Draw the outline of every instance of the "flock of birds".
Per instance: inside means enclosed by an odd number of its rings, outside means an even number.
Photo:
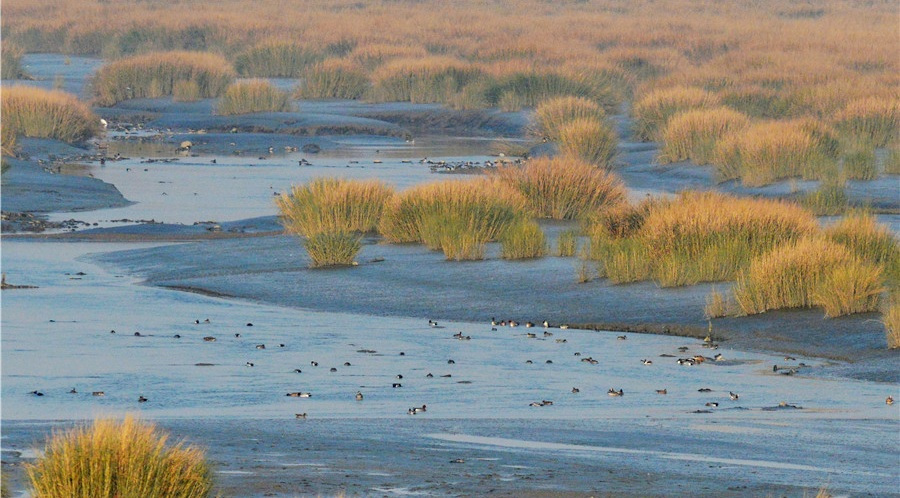
[[[683,357],[665,353],[658,355],[662,358],[676,358],[677,365],[694,366],[709,362],[717,362],[724,361],[724,356],[718,353],[711,357],[700,354],[696,354]],[[533,329],[539,326],[533,322],[521,322],[514,320],[499,320],[491,318],[491,332],[498,332],[500,327]],[[773,365],[772,372],[784,375],[792,375],[809,365],[801,362],[793,366]],[[549,329],[567,330],[569,326],[565,324],[554,325],[544,320],[540,325],[544,329],[539,335],[545,339],[555,336]],[[313,394],[307,391],[290,391],[284,395],[293,398],[312,398]],[[599,361],[591,356],[582,356],[581,352],[575,351],[574,356],[579,358],[579,362],[598,365]],[[407,408],[407,415],[418,415],[427,411],[427,404]],[[530,407],[545,407],[555,405],[552,400],[542,399],[528,403]],[[611,397],[622,397],[626,394],[622,387],[610,387],[606,393]],[[710,334],[703,341],[701,346],[710,350],[719,349]],[[392,389],[402,388],[403,374],[397,374],[391,385]],[[460,341],[469,341],[473,338],[460,331],[450,337]],[[355,401],[362,402],[366,397],[359,389],[354,395]],[[429,328],[444,329],[437,321],[428,320]],[[737,392],[729,391],[728,396],[731,401],[738,401],[740,396]],[[208,334],[201,339],[205,342],[217,342],[217,337]],[[538,339],[538,332],[528,332],[522,335],[526,338]],[[197,319],[193,320],[194,325],[211,324],[208,318],[203,320]],[[777,407],[800,409],[801,407],[783,402]],[[705,408],[715,408],[719,406],[718,402],[710,401],[705,403]],[[655,389],[657,395],[668,395],[668,388]],[[105,396],[105,391],[92,391],[91,395],[97,397]],[[149,400],[142,394],[137,397],[137,403],[144,403]],[[710,394],[713,390],[703,386],[697,392]],[[653,365],[653,360],[642,358],[641,363],[647,366]],[[294,414],[297,419],[307,419],[307,412]],[[266,350],[266,344],[255,344],[255,350]],[[40,397],[44,396],[43,392],[35,390],[28,394]],[[686,354],[690,347],[680,346],[677,351]],[[571,387],[571,394],[581,393],[580,387]],[[889,395],[885,400],[887,405],[893,405],[894,399]],[[377,353],[373,350],[364,349],[356,351],[363,353]],[[623,341],[628,340],[626,335],[619,335],[616,340]],[[555,343],[565,343],[568,339],[556,338]],[[134,337],[147,337],[140,332],[133,332]],[[693,413],[711,413],[705,409],[698,409]],[[255,363],[247,360],[245,367],[254,367]],[[309,366],[318,367],[320,362],[313,360]],[[429,371],[424,377],[431,379],[436,377]],[[785,361],[796,361],[795,357],[785,356]],[[233,333],[234,338],[242,338],[242,333]],[[448,359],[446,363],[450,365],[456,364],[453,359]],[[345,361],[343,367],[352,367],[351,362]],[[182,339],[181,334],[174,334],[173,339]],[[79,394],[74,387],[68,394]],[[285,348],[285,343],[278,343],[277,348]],[[330,367],[329,372],[337,372],[337,367]],[[302,373],[301,368],[295,368],[293,373]],[[439,377],[448,378],[453,374],[444,374]],[[245,327],[253,327],[254,323],[248,322]],[[546,364],[553,364],[552,360],[546,360]],[[399,356],[405,356],[405,352],[400,351]],[[116,330],[111,330],[110,334],[116,334]],[[470,383],[470,381],[461,381],[461,383]],[[530,359],[525,363],[532,364]]]

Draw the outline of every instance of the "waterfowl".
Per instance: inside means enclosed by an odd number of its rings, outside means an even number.
[[[526,338],[536,338],[536,334],[532,333],[527,333],[525,334]]]
[[[424,403],[421,407],[414,407],[410,409],[415,414],[427,411],[426,406]]]
[[[465,460],[461,458],[456,458],[458,459],[451,460],[450,463],[460,464],[465,463]]]
[[[700,388],[699,390],[698,388],[698,392],[702,392],[704,393],[708,392],[712,392],[712,389],[708,388]]]
[[[519,322],[512,320],[509,321],[509,326],[512,327],[517,327],[519,324]]]
[[[666,395],[667,393],[667,389],[657,389],[656,392],[657,394]]]
[[[576,352],[575,351],[574,356],[581,356],[581,353],[580,352]]]
[[[492,317],[491,320],[491,326],[495,326],[499,323],[497,323],[495,317]]]
[[[96,396],[100,397],[101,396],[105,396],[105,392],[103,391],[94,391],[96,392],[92,392],[92,396]]]
[[[554,334],[548,331],[544,331],[543,334],[544,337],[550,337],[554,335]]]
[[[176,339],[180,339],[181,337],[181,335],[179,334],[175,334],[173,337]]]
[[[135,332],[133,335],[136,337],[140,337],[143,335],[139,332]]]
[[[28,393],[39,397],[44,395],[43,393],[36,390],[32,391]]]
[[[542,323],[542,326],[545,328],[549,328],[550,326],[549,322],[546,320],[545,319]]]
[[[563,324],[559,326],[560,329],[565,330],[569,328],[570,327],[566,324]]]
[[[794,361],[797,359],[795,358],[790,356],[786,356],[783,358],[787,361]]]
[[[529,364],[533,364],[533,361],[531,360],[526,360],[526,362],[524,363]]]
[[[115,330],[111,330],[110,333],[111,334],[116,334],[116,331]]]
[[[74,388],[69,391],[70,394],[77,394],[77,390]]]
[[[426,376],[426,378],[432,378],[434,377],[432,373],[428,373]]]
[[[148,401],[149,400],[145,397],[141,395],[140,397],[139,395],[138,401],[139,403],[143,403]]]
[[[739,395],[738,394],[733,392],[729,392],[729,396],[731,400],[737,400],[739,399]]]
[[[302,370],[298,368],[293,370],[294,373],[302,373]]]
[[[716,402],[708,402],[704,404],[706,405],[704,406],[711,407],[717,407],[720,405]]]
[[[254,326],[253,323],[249,323],[249,321],[246,325],[247,327],[251,327]]]
[[[330,372],[337,372],[337,368],[335,367],[331,367],[330,370]]]
[[[307,392],[290,392],[285,395],[288,397],[309,398],[311,397],[311,393]]]
[[[894,402],[894,400],[892,396],[888,396],[885,401],[887,405],[892,405]]]
[[[403,375],[401,374],[399,374],[395,376],[397,377],[395,378],[399,379],[403,379]]]
[[[438,327],[438,322],[428,319],[430,320],[428,322],[430,327],[434,328]]]
[[[259,344],[254,347],[258,350],[262,350],[266,349],[266,346],[263,344]]]
[[[531,407],[540,407],[544,406],[544,405],[538,402],[532,402],[528,405]]]
[[[554,362],[551,360],[546,360],[545,364],[551,364]]]
[[[316,366],[318,366],[318,362],[314,361],[310,361],[312,362],[310,364],[315,367]]]
[[[307,413],[303,412],[305,413],[299,413],[295,414],[295,418],[298,419],[306,419],[307,417]]]
[[[194,322],[196,324],[200,324],[200,320],[199,319],[195,319]]]
[[[398,383],[393,383],[392,386],[392,388],[401,388],[402,386],[402,384]]]
[[[528,328],[534,327],[534,323],[529,321],[527,323],[526,321],[525,327]]]
[[[625,335],[619,335],[621,336],[617,336],[617,340],[627,340],[627,336]]]
[[[691,358],[697,363],[701,363],[707,360],[706,359],[704,356],[700,355],[696,355]]]
[[[549,406],[553,405],[553,401],[547,400],[542,400],[541,404],[542,403],[545,406]]]
[[[452,374],[444,374],[446,375],[441,375],[442,378],[448,378],[452,377]]]
[[[254,363],[250,362],[246,362],[245,366],[249,367],[253,367],[255,366]]]
[[[451,359],[449,359],[447,363],[450,364],[455,364],[455,361]]]
[[[216,338],[211,336],[207,336],[202,339],[206,342],[215,342],[216,340]]]
[[[400,351],[399,356],[405,356],[405,352],[401,352]]]
[[[643,359],[642,361],[641,359],[642,364],[647,365],[652,365],[653,363],[652,361],[647,359]]]
[[[681,352],[686,352],[689,348],[685,346],[681,346],[683,347],[678,347],[678,351]]]
[[[348,367],[352,366],[350,362],[345,362],[343,365],[343,366]]]
[[[234,336],[236,338],[240,338],[241,336],[241,334],[239,333],[235,333]]]
[[[623,396],[624,394],[623,390],[621,389],[620,388],[617,392],[615,389],[611,388],[608,391],[608,395],[613,396]]]
[[[571,392],[575,394],[580,393],[580,389],[573,387],[571,391]]]
[[[358,401],[362,401],[364,398],[363,394],[359,391],[358,391],[355,396],[355,399]]]
[[[714,361],[724,361],[725,359],[723,355],[721,354],[716,354],[714,357]]]

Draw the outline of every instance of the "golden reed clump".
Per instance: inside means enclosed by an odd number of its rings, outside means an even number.
[[[20,136],[55,139],[67,142],[78,142],[86,140],[100,131],[100,120],[87,105],[80,101],[73,95],[64,92],[16,85],[2,88],[2,114],[4,134],[4,150],[15,143],[15,137]]]

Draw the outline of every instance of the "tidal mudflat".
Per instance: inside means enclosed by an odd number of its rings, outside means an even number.
[[[23,148],[31,154],[4,176],[3,210],[45,217],[49,229],[38,235],[3,236],[2,266],[9,282],[37,287],[3,291],[2,345],[3,459],[16,492],[26,489],[22,468],[51,430],[96,417],[135,413],[207,449],[221,494],[237,496],[306,495],[573,496],[600,495],[800,496],[826,486],[834,494],[895,495],[899,452],[892,443],[898,431],[897,407],[884,404],[887,396],[899,397],[897,352],[888,350],[877,312],[825,320],[820,310],[795,310],[716,320],[710,339],[703,308],[711,283],[665,290],[650,282],[614,286],[601,279],[576,284],[577,257],[504,262],[490,243],[484,262],[446,262],[441,254],[418,245],[390,245],[373,236],[365,239],[358,266],[313,270],[298,238],[282,233],[274,202],[276,194],[317,177],[376,178],[401,189],[457,173],[452,166],[497,161],[499,142],[524,141],[526,112],[456,112],[435,104],[367,104],[346,101],[300,102],[300,112],[228,117],[214,115],[211,99],[187,104],[164,99],[135,99],[96,111],[111,122],[102,165],[96,149],[74,149],[56,141],[24,139]],[[632,196],[670,195],[689,187],[780,197],[792,195],[786,184],[754,189],[713,182],[708,169],[688,164],[677,170],[653,163],[657,144],[629,142],[627,117],[617,115],[624,138],[617,158]],[[81,57],[66,66],[59,55],[25,56],[40,86],[57,70],[72,93],[100,61]],[[888,211],[896,208],[896,177],[888,177],[849,192]],[[568,222],[541,222],[551,242],[576,223]],[[334,127],[348,134],[291,135],[315,127]],[[81,166],[54,170],[52,156],[65,156]],[[316,154],[295,150],[312,143],[322,149]],[[880,217],[896,228],[896,214]],[[518,327],[490,323],[517,320]],[[699,364],[677,360],[703,356]]]

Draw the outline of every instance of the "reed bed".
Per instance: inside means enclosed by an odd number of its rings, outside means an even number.
[[[21,60],[24,53],[22,49],[5,41],[0,48],[0,79],[7,80],[24,78],[26,76]]]
[[[16,133],[10,126],[0,123],[0,156],[15,156],[17,141]]]
[[[100,132],[99,119],[88,106],[77,99],[74,95],[54,90],[50,91],[32,87],[20,86],[4,87],[0,97],[2,101],[3,137],[4,149],[9,151],[15,144],[15,137],[20,136],[55,139],[71,143],[80,142],[88,139]]]
[[[791,242],[816,232],[817,226],[814,217],[802,208],[784,202],[731,197],[715,193],[685,192],[672,201],[651,201],[632,208],[620,208],[595,219],[589,229],[591,236],[589,258],[601,261],[607,277],[615,283],[652,279],[664,287],[691,285],[701,282],[731,280],[756,257],[780,245]]]
[[[580,118],[569,122],[561,127],[559,131],[559,141],[558,145],[560,153],[565,156],[577,158],[607,169],[611,168],[617,152],[618,137],[614,129],[604,121],[588,118]]]
[[[541,218],[560,219],[576,219],[614,207],[624,202],[626,198],[626,191],[623,183],[615,174],[599,169],[584,161],[570,157],[549,159],[543,158],[529,160],[523,165],[505,165],[498,168],[496,174],[498,179],[521,193],[533,214]]]
[[[725,137],[716,147],[713,160],[721,180],[740,179],[746,186],[763,186],[785,178],[801,177],[805,179],[820,179],[836,175],[838,145],[836,139],[830,131],[808,120],[797,120],[784,122],[774,121],[757,123],[742,132]]]
[[[228,86],[218,103],[216,110],[219,115],[236,115],[261,112],[285,112],[291,110],[291,105],[287,94],[276,87],[266,80],[258,79],[254,79],[234,83]]]
[[[372,232],[377,227],[387,204],[394,194],[392,188],[377,180],[352,180],[332,178],[315,179],[304,185],[294,186],[289,193],[284,193],[275,200],[282,222],[289,233],[310,237],[318,233],[333,233]]]
[[[856,210],[849,213],[836,223],[826,228],[823,233],[827,239],[842,245],[857,257],[865,261],[884,266],[886,276],[895,285],[900,284],[900,243],[888,226],[877,222],[872,214],[864,211]]]
[[[263,78],[299,78],[307,68],[323,60],[324,56],[320,52],[312,50],[302,45],[294,43],[277,41],[268,41],[259,44],[238,54],[234,60],[234,68],[240,76]]]
[[[652,141],[661,139],[669,119],[678,113],[690,110],[709,108],[718,104],[718,99],[715,95],[700,88],[684,87],[673,87],[651,91],[635,102],[632,113],[635,119],[635,134],[640,140]]]
[[[172,96],[174,102],[194,102],[201,99],[201,95],[200,88],[196,81],[190,80],[183,80],[175,82],[173,85]]]
[[[882,322],[885,328],[887,344],[890,349],[900,348],[900,293],[894,292],[882,313]]]
[[[481,72],[471,64],[450,58],[434,56],[422,59],[401,59],[393,60],[378,68],[373,74],[374,85],[369,96],[372,100],[384,102],[402,101],[416,103],[435,103],[448,102],[468,84],[481,77]]]
[[[726,107],[690,110],[674,115],[667,123],[662,134],[663,146],[658,158],[659,162],[666,163],[682,161],[689,159],[700,165],[709,164],[713,159],[713,152],[718,141],[728,135],[741,132],[749,126],[750,121],[747,116]]]
[[[885,174],[890,175],[900,175],[900,147],[895,145],[889,148],[883,162],[883,169]]]
[[[600,73],[588,71],[563,73],[551,70],[542,70],[531,69],[498,75],[487,91],[486,100],[489,105],[498,106],[512,112],[526,107],[535,108],[548,99],[565,96],[581,97],[595,102],[606,110],[614,110],[620,102],[619,91]]]
[[[896,98],[888,98],[870,97],[863,99],[851,101],[838,115],[835,120],[835,125],[837,129],[855,139],[863,141],[876,147],[882,147],[893,141],[900,139],[900,101]]]
[[[578,242],[579,230],[565,230],[558,235],[557,242],[557,250],[556,255],[560,257],[571,257],[576,255],[578,251]]]
[[[501,251],[501,257],[504,259],[530,259],[543,257],[547,251],[547,244],[544,232],[536,222],[524,219],[510,225],[500,237]]]
[[[234,78],[234,71],[226,59],[218,55],[202,52],[175,51],[148,53],[118,60],[101,67],[90,83],[98,105],[109,106],[121,101],[136,98],[156,98],[173,95],[176,83],[183,81],[194,81],[199,89],[199,97],[208,98],[220,96]]]
[[[370,83],[368,77],[364,72],[348,62],[338,59],[330,59],[313,66],[303,73],[304,78],[302,83],[295,92],[296,98],[311,99],[359,99],[370,89]]]
[[[26,464],[25,470],[32,487],[33,497],[46,498],[159,497],[202,497],[211,495],[212,475],[202,450],[182,443],[168,444],[168,435],[151,424],[140,422],[128,415],[124,420],[97,419],[92,424],[54,433],[47,442],[42,455],[32,464]]]
[[[323,231],[314,233],[308,236],[304,242],[304,246],[311,260],[311,267],[315,268],[339,266],[350,266],[355,264],[355,259],[362,247],[360,236],[355,232],[339,231]]]
[[[875,150],[872,146],[865,144],[858,143],[847,147],[840,158],[843,176],[850,180],[875,180],[879,175]]]
[[[582,119],[590,119],[602,122],[606,118],[606,114],[602,107],[595,102],[583,97],[565,96],[548,99],[540,103],[535,110],[535,120],[538,133],[542,136],[552,141],[560,140],[560,131],[562,127],[575,120]]]
[[[841,214],[845,212],[849,205],[849,197],[846,192],[846,187],[845,182],[841,179],[831,179],[822,182],[816,190],[803,194],[800,198],[800,204],[818,216],[831,216]]]
[[[823,307],[827,317],[834,317],[854,313],[873,311],[878,308],[879,298],[884,289],[882,271],[880,266],[862,261],[840,244],[818,237],[811,237],[778,248],[753,260],[748,268],[740,274],[734,287],[734,297],[743,314],[756,314],[775,309]]]

